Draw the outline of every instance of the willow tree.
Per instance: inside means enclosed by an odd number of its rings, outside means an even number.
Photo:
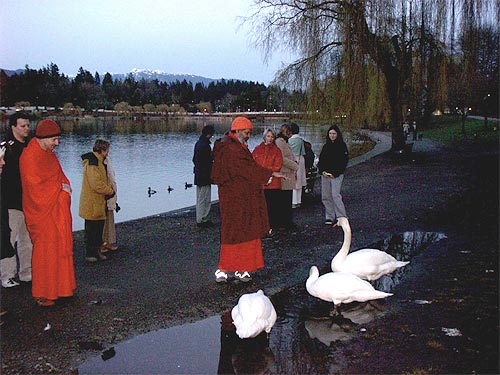
[[[386,96],[390,114],[393,150],[401,150],[404,145],[401,124],[412,103],[421,117],[431,94],[442,90],[430,90],[431,83],[446,82],[434,73],[442,71],[441,66],[428,65],[443,60],[436,57],[438,50],[446,51],[446,43],[452,41],[456,32],[466,17],[481,18],[482,12],[492,4],[499,3],[485,0],[262,0],[254,0],[254,13],[246,20],[253,25],[254,43],[263,49],[266,59],[277,49],[285,49],[296,54],[299,58],[278,73],[277,81],[288,86],[296,86],[308,91],[311,108],[329,116],[347,115],[350,121],[359,120],[359,116],[366,108],[374,81],[384,84],[376,87]],[[375,68],[378,75],[370,74],[370,68]]]

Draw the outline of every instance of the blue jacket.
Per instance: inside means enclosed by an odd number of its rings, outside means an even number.
[[[194,155],[192,160],[194,164],[193,172],[194,174],[194,184],[200,186],[211,185],[211,172],[213,161],[212,151],[210,146],[211,142],[205,135],[201,135],[199,139],[196,143],[194,149]]]

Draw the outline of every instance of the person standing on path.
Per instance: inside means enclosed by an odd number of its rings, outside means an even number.
[[[65,175],[57,158],[53,151],[59,143],[61,131],[56,122],[52,120],[41,120],[38,125],[35,134],[35,138],[31,140],[21,155],[20,162],[20,172],[23,191],[22,202],[26,223],[33,245],[32,268],[32,294],[37,304],[43,307],[52,306],[58,298],[72,296],[76,287],[73,258],[73,245],[71,207],[71,190],[70,182]]]
[[[277,137],[276,144],[282,153],[283,163],[280,173],[286,176],[286,179],[281,179],[281,190],[279,195],[278,212],[279,210],[278,225],[277,224],[278,229],[289,230],[294,230],[296,226],[293,220],[292,203],[293,190],[296,185],[296,177],[299,166],[294,157],[293,152],[288,142],[288,141],[292,134],[290,124],[283,124]]]
[[[120,208],[117,202],[117,187],[115,173],[109,154],[104,160],[105,168],[107,173],[108,181],[110,182],[115,193],[113,197],[109,198],[106,202],[106,217],[103,232],[103,242],[101,246],[101,253],[105,253],[109,251],[114,251],[118,250],[117,241],[115,221],[114,214],[115,210],[117,213],[120,209]]]
[[[208,227],[214,224],[208,218],[211,207],[211,172],[213,161],[213,159],[210,140],[215,132],[213,125],[208,125],[203,127],[201,135],[195,145],[193,159],[194,166],[193,170],[194,174],[194,183],[196,186],[196,221],[198,227]]]
[[[106,216],[106,201],[114,196],[115,192],[107,176],[106,168],[103,162],[109,153],[110,144],[107,140],[97,139],[94,144],[93,151],[82,155],[83,175],[81,192],[79,206],[79,216],[85,220],[85,231],[86,253],[85,260],[91,263],[95,263],[99,260],[108,260],[107,256],[101,253],[101,247]]]
[[[294,188],[292,192],[292,208],[300,208],[302,201],[302,195],[303,187],[307,185],[305,163],[305,159],[304,157],[306,153],[304,141],[299,135],[299,126],[295,123],[291,123],[290,126],[292,134],[288,141],[293,153],[295,161],[298,165],[296,182]]]
[[[11,236],[10,240],[16,252],[17,257],[2,259],[0,267],[3,287],[9,287],[19,285],[15,279],[16,273],[19,280],[25,282],[30,282],[32,279],[31,268],[32,270],[32,254],[33,246],[25,223],[25,219],[22,206],[22,187],[19,166],[19,160],[23,151],[28,143],[28,138],[30,130],[29,125],[29,116],[25,113],[21,112],[17,112],[9,118],[10,131],[6,139],[6,147],[4,159],[5,163],[2,174],[2,200],[8,209],[9,225],[11,232]]]
[[[15,251],[11,243],[10,237],[11,231],[9,227],[9,215],[5,199],[0,199],[0,212],[1,216],[0,229],[1,230],[0,237],[1,242],[0,245],[0,254],[1,262],[11,262],[16,263]],[[11,276],[3,271],[0,274],[1,283],[3,287],[12,287],[20,285]],[[7,141],[2,141],[0,144],[0,181],[2,178],[2,171],[5,164],[4,157],[7,145]],[[0,189],[2,188],[2,184],[0,182]]]
[[[262,143],[255,147],[252,153],[255,161],[260,165],[273,171],[279,172],[283,164],[283,157],[281,151],[275,144],[276,135],[274,131],[270,129],[265,129]],[[266,204],[267,208],[270,227],[269,235],[273,234],[280,222],[279,219],[280,214],[279,209],[280,207],[279,202],[281,190],[281,183],[280,179],[271,178],[263,187],[266,200]]]
[[[232,123],[230,131],[214,144],[214,161],[212,171],[212,179],[218,186],[221,221],[221,247],[218,268],[215,274],[216,282],[226,282],[228,278],[228,272],[233,272],[236,279],[240,281],[247,282],[251,280],[250,273],[264,267],[261,238],[269,233],[269,225],[264,194],[262,187],[271,177],[276,178],[284,177],[281,173],[275,172],[256,163],[248,149],[247,142],[250,137],[253,126],[251,121],[244,117],[236,117]]]
[[[346,210],[340,193],[345,171],[349,159],[347,146],[344,141],[340,129],[335,124],[329,127],[326,138],[326,142],[322,149],[319,157],[318,168],[321,175],[321,187],[322,201],[325,208],[325,225],[335,225],[337,221],[340,217],[347,217]]]

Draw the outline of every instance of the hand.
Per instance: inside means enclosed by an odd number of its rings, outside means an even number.
[[[71,194],[72,192],[71,186],[69,184],[63,183],[62,184],[62,190],[67,192]]]
[[[328,172],[324,172],[326,171],[322,172],[322,174],[324,177],[333,178],[334,178],[334,175]]]
[[[289,178],[285,175],[279,172],[273,172],[272,175],[273,177],[280,178],[284,180],[288,180]]]

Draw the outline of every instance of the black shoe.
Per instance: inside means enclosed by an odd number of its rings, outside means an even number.
[[[204,222],[198,223],[197,222],[197,226],[200,228],[209,228],[215,225],[209,220]]]

